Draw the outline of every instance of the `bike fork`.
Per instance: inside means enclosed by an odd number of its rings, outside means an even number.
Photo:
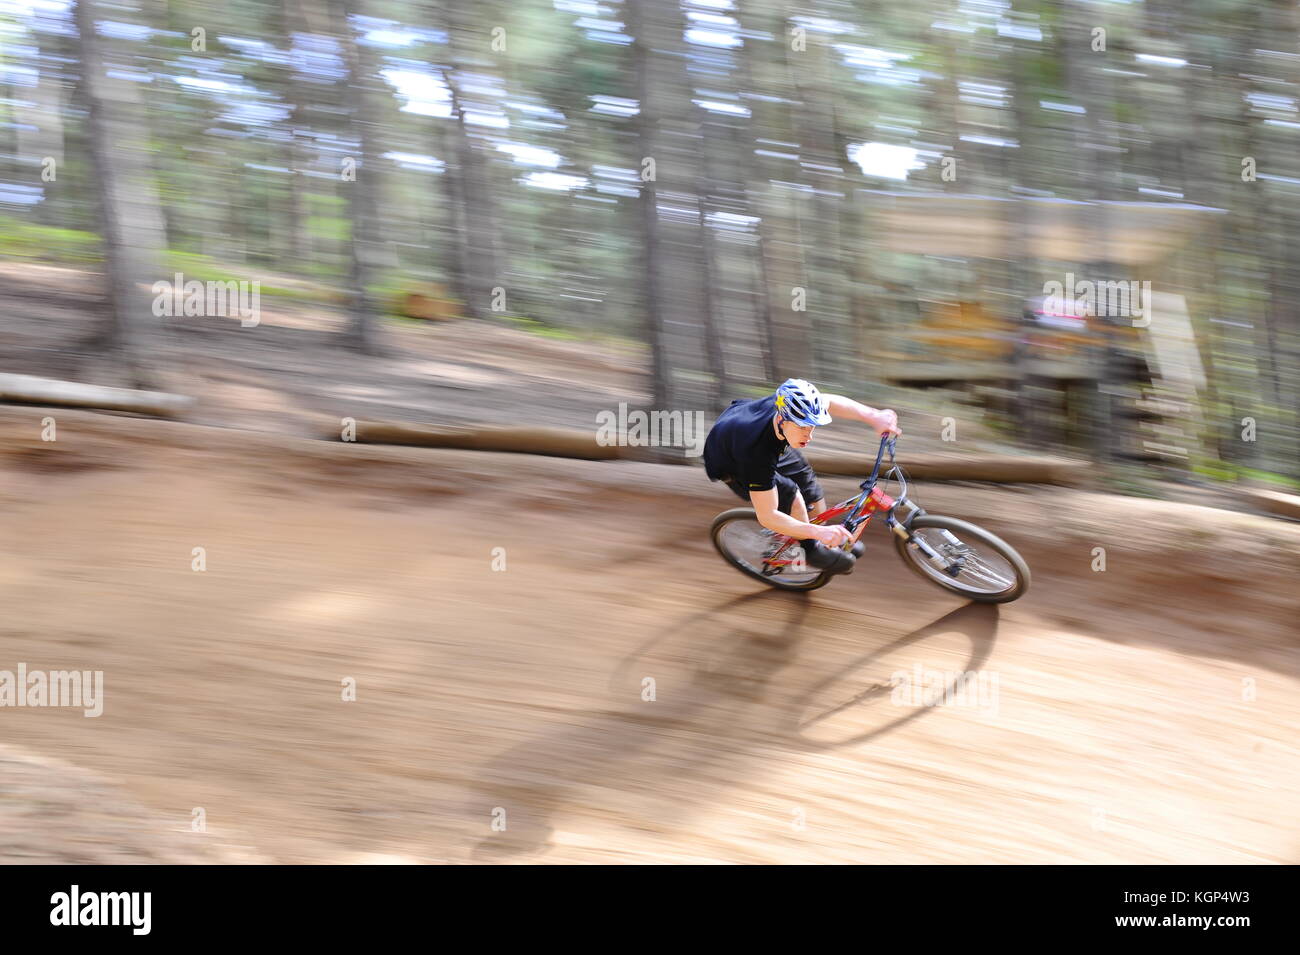
[[[954,577],[960,574],[964,561],[964,555],[959,557],[955,560],[951,560],[938,552],[924,539],[913,535],[901,522],[894,520],[891,524],[891,529],[905,541],[917,547],[926,557],[933,564],[944,573]],[[961,541],[945,529],[940,529],[940,533],[952,544],[964,547]]]

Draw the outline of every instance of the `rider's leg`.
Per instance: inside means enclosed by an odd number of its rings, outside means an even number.
[[[806,561],[822,570],[833,565],[842,566],[842,561],[835,560],[833,552],[813,539],[799,541],[803,549]],[[801,492],[796,492],[792,505],[791,516],[803,522],[810,522],[810,516],[817,517],[827,509],[824,499],[819,498],[810,509],[806,506]],[[855,544],[852,553],[855,558],[860,555],[859,545]],[[847,572],[843,570],[835,572]]]
[[[810,510],[813,517],[819,516],[826,508],[823,491],[811,466],[799,451],[789,448],[777,462],[777,471],[779,476],[792,482],[798,490],[803,502],[812,502]]]
[[[825,547],[813,538],[798,540],[806,564],[819,570],[824,570],[835,574],[848,572],[853,568],[854,558],[841,549]],[[809,522],[809,513],[802,494],[790,479],[778,474],[777,481],[783,510],[788,506],[786,512],[799,521]]]
[[[801,500],[812,502],[809,511],[814,519],[827,510],[824,494],[816,475],[811,466],[800,452],[790,448],[777,463],[778,478],[784,478],[793,482],[799,489]],[[853,559],[861,555],[865,547],[857,539],[865,528],[859,528],[854,537],[854,542],[850,550],[836,549],[848,561],[846,570],[852,568]]]
[[[804,498],[796,482],[778,471],[775,477],[775,482],[778,493],[778,509],[784,513],[803,523],[808,523],[810,519]],[[819,554],[816,549],[819,545],[814,539],[797,540],[809,564],[821,568],[826,562],[825,552]]]

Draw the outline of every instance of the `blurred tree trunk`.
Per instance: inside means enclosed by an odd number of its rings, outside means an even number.
[[[1066,82],[1072,99],[1086,111],[1075,127],[1075,145],[1080,198],[1091,203],[1085,211],[1090,237],[1091,260],[1080,263],[1088,279],[1098,281],[1111,279],[1109,258],[1110,236],[1107,209],[1101,202],[1112,197],[1108,194],[1118,176],[1108,176],[1103,164],[1103,148],[1114,149],[1106,129],[1113,104],[1106,101],[1102,70],[1108,54],[1099,55],[1090,51],[1089,39],[1094,16],[1090,7],[1077,0],[1070,0],[1064,12],[1065,60]],[[1084,410],[1087,420],[1084,430],[1092,458],[1100,466],[1110,465],[1114,457],[1114,410],[1109,385],[1115,357],[1106,319],[1098,315],[1095,328],[1101,330],[1100,338],[1092,349],[1093,376],[1096,384],[1089,386]]]
[[[370,290],[377,283],[379,258],[377,223],[380,182],[380,160],[375,121],[368,93],[377,76],[368,48],[358,43],[351,21],[360,11],[362,0],[341,0],[338,30],[346,64],[344,99],[351,139],[358,145],[358,155],[352,157],[354,179],[344,180],[351,231],[349,244],[350,264],[349,273],[350,315],[344,338],[350,347],[368,355],[380,352],[378,326],[384,312]]]
[[[797,211],[798,145],[792,106],[796,95],[785,50],[792,40],[779,0],[757,0],[739,11],[747,37],[741,56],[753,100],[753,128],[756,132],[748,174],[759,220],[756,252],[760,257],[759,270],[766,284],[763,298],[767,307],[767,347],[772,380],[810,374],[810,336],[806,311],[795,311],[795,289],[805,285],[804,257]]]
[[[483,180],[485,175],[484,162],[476,154],[466,126],[465,106],[454,70],[448,70],[443,75],[449,90],[454,126],[452,133],[453,154],[450,158],[455,167],[450,185],[459,235],[459,249],[457,285],[464,297],[472,316],[485,319],[491,316],[492,277],[497,273],[492,242],[483,235],[491,226],[488,193]]]
[[[444,62],[432,64],[450,93],[450,122],[433,119],[430,124],[433,153],[444,163],[440,178],[445,190],[440,203],[444,224],[437,252],[441,272],[445,275],[452,295],[459,300],[468,316],[483,318],[487,316],[487,304],[475,294],[474,271],[475,248],[470,240],[469,203],[465,183],[466,165],[471,159],[454,77],[455,59],[452,21],[442,7],[442,0],[425,0],[422,9],[429,22],[447,35]]]
[[[650,347],[651,365],[651,406],[661,409],[672,408],[677,392],[668,353],[668,306],[663,286],[665,254],[659,228],[659,175],[668,171],[659,167],[663,159],[659,123],[664,108],[663,95],[668,85],[663,50],[664,34],[661,6],[676,0],[627,0],[628,30],[632,36],[632,53],[639,110],[637,114],[637,143],[641,153],[635,165],[642,176],[641,188],[642,308],[645,313],[645,338]],[[646,159],[654,163],[653,173],[646,173]]]
[[[505,288],[498,232],[496,191],[492,181],[492,158],[490,145],[476,145],[466,117],[473,104],[467,101],[465,77],[470,69],[482,68],[480,58],[470,42],[487,44],[489,4],[481,0],[471,9],[459,0],[442,0],[442,6],[435,0],[433,7],[448,36],[448,67],[442,73],[449,91],[454,123],[451,134],[456,170],[452,185],[458,207],[456,218],[461,231],[459,266],[462,274],[456,283],[465,289],[466,303],[473,317],[491,318],[495,287]]]
[[[1274,147],[1275,138],[1268,135],[1268,130],[1248,116],[1246,120],[1251,131],[1251,153],[1267,179],[1251,183],[1257,255],[1267,276],[1266,306],[1257,312],[1255,345],[1263,380],[1259,397],[1267,409],[1263,416],[1276,436],[1285,418],[1294,423],[1295,405],[1284,395],[1279,336],[1288,329],[1294,330],[1300,301],[1297,254],[1294,238],[1294,202],[1272,181],[1288,163],[1289,140],[1281,149]],[[1275,71],[1259,53],[1265,48],[1284,51],[1293,60],[1297,56],[1294,6],[1260,4],[1257,8],[1260,44],[1254,48],[1256,76],[1267,77]],[[1271,469],[1280,469],[1281,451],[1275,438],[1272,447],[1256,447],[1270,461]],[[1262,86],[1261,92],[1272,92],[1274,85]],[[1286,72],[1294,83],[1294,68]]]
[[[725,327],[721,290],[718,286],[720,277],[715,239],[708,221],[708,205],[706,197],[707,183],[702,181],[697,193],[701,243],[701,287],[702,291],[701,316],[705,338],[708,367],[714,379],[714,393],[711,398],[715,404],[721,401],[723,396],[731,392],[726,367],[726,359],[724,343]],[[707,138],[701,147],[708,149]]]
[[[280,0],[280,28],[284,41],[287,60],[281,70],[280,93],[288,107],[285,153],[285,164],[289,171],[285,209],[285,221],[288,232],[284,244],[284,254],[295,271],[306,272],[312,263],[312,247],[309,224],[310,212],[308,178],[306,174],[308,155],[301,143],[299,132],[307,126],[306,93],[300,86],[293,56],[296,34],[309,32],[309,27],[301,8],[301,0]]]
[[[749,129],[739,124],[731,124],[732,138],[731,145],[739,178],[740,198],[744,204],[740,212],[754,221],[752,240],[745,249],[747,297],[752,335],[759,353],[759,365],[763,383],[768,384],[776,379],[775,348],[771,318],[770,285],[766,269],[761,224],[761,210],[754,190],[756,183],[755,143],[749,133],[753,127],[752,114]],[[743,89],[752,89],[742,71]],[[741,52],[742,63],[748,59],[747,53]]]
[[[738,9],[737,16],[745,34],[742,46],[736,56],[738,88],[750,97],[748,122],[731,124],[732,141],[731,146],[736,162],[740,193],[738,197],[743,201],[742,213],[754,219],[753,239],[748,251],[748,286],[754,338],[758,349],[763,383],[768,385],[777,378],[775,329],[772,319],[771,280],[768,274],[763,222],[761,170],[756,153],[758,139],[762,134],[759,89],[754,77],[758,58],[755,18]]]
[[[109,311],[106,321],[88,342],[91,346],[115,352],[129,378],[138,386],[157,386],[157,381],[144,356],[151,344],[149,331],[156,321],[152,313],[152,295],[145,286],[159,279],[164,230],[158,194],[150,176],[141,131],[146,128],[135,83],[107,75],[103,51],[107,41],[96,34],[95,0],[77,0],[74,12],[84,93],[88,109],[87,123],[91,165],[98,189],[98,213],[104,248]]]
[[[800,377],[815,377],[841,385],[848,384],[847,352],[850,345],[847,324],[847,296],[843,256],[857,251],[844,249],[841,216],[846,200],[847,179],[837,147],[835,105],[830,72],[832,54],[828,43],[810,36],[803,52],[787,46],[785,52],[799,102],[797,129],[800,148],[800,181],[809,188],[799,195],[798,208],[808,224],[804,231],[807,260],[805,279],[808,312],[804,330],[812,345],[812,365]]]

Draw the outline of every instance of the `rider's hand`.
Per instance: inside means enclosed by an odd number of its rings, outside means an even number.
[[[841,525],[813,525],[813,537],[822,544],[829,547],[841,547],[851,539],[852,535]]]
[[[879,436],[888,433],[895,435],[900,435],[902,431],[898,428],[896,411],[888,409],[876,411],[869,423]]]

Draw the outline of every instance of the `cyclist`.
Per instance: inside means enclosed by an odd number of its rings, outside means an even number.
[[[821,393],[807,380],[791,378],[782,383],[772,395],[752,400],[735,400],[719,417],[706,439],[703,456],[709,479],[726,483],[736,495],[753,504],[759,523],[773,535],[786,535],[800,540],[808,565],[833,573],[850,573],[863,545],[855,542],[851,554],[842,549],[851,536],[842,526],[810,524],[809,520],[826,510],[824,495],[815,474],[801,452],[809,445],[815,428],[829,424],[834,416],[862,420],[880,434],[900,434],[895,411],[874,409],[842,396]]]

